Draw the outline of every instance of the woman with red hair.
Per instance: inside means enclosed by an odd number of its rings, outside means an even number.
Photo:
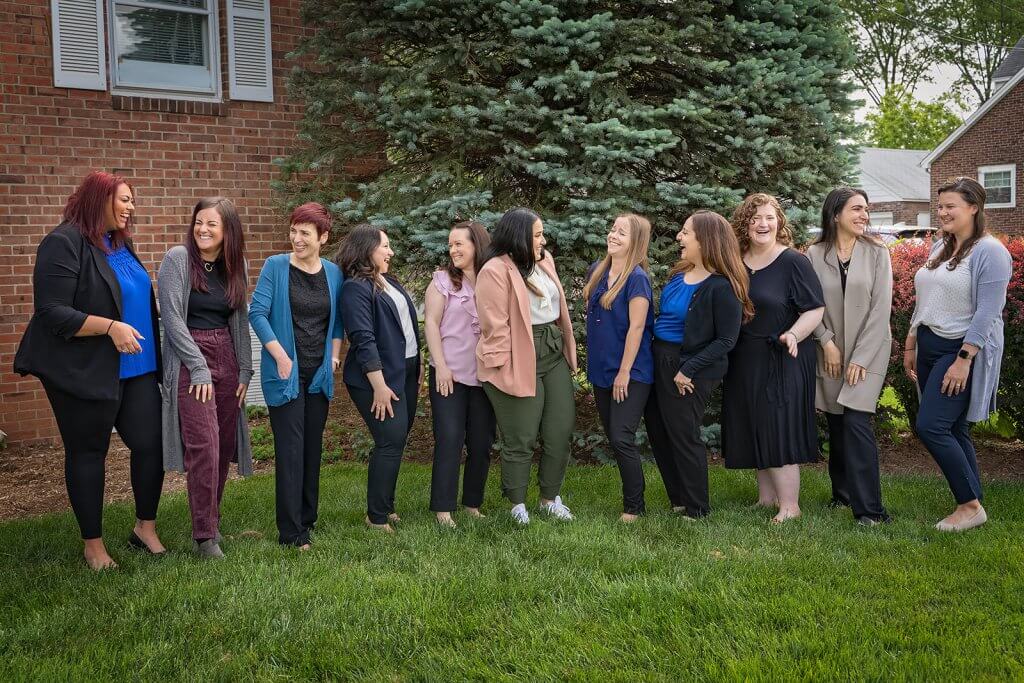
[[[33,278],[34,312],[15,357],[15,371],[40,378],[55,415],[65,448],[65,477],[69,498],[81,531],[86,563],[94,570],[116,567],[102,540],[102,511],[106,456],[114,427],[131,452],[130,466],[137,521],[128,539],[131,546],[157,555],[166,552],[156,532],[155,520],[163,479],[160,430],[159,351],[156,304],[150,277],[135,252],[131,239],[135,206],[134,191],[127,181],[119,176],[97,171],[89,174],[65,203],[62,223],[44,238],[38,248]]]
[[[196,203],[182,244],[169,249],[158,271],[159,298],[165,335],[163,349],[164,363],[163,434],[165,469],[187,473],[187,490],[192,522],[193,551],[202,558],[221,558],[220,506],[230,462],[237,462],[240,475],[252,474],[252,459],[246,416],[242,408],[252,373],[251,344],[247,321],[247,290],[242,223],[233,204],[224,197],[209,197]]]
[[[334,373],[340,362],[340,350],[343,332],[339,299],[343,278],[340,270],[333,262],[320,258],[320,249],[328,241],[332,217],[321,204],[310,202],[297,207],[291,214],[289,232],[292,252],[272,256],[265,261],[253,297],[248,319],[264,347],[261,356],[261,386],[268,405],[275,449],[276,520],[281,544],[308,550],[317,516],[323,433],[334,388]]]

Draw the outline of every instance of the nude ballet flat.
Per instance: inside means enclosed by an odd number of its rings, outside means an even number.
[[[973,516],[962,522],[958,523],[949,523],[944,520],[938,522],[935,526],[936,529],[943,532],[957,532],[969,530],[980,526],[987,522],[987,514],[984,508],[980,508]]]

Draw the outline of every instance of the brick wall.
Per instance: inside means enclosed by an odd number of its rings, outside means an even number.
[[[978,178],[978,167],[987,165],[1016,164],[1016,208],[986,208],[986,216],[990,227],[999,232],[1010,234],[1024,235],[1024,82],[1018,82],[1015,87],[946,150],[930,167],[932,198],[938,187],[950,178],[962,175],[974,178]],[[938,224],[933,208],[933,226]]]
[[[12,374],[13,356],[32,309],[31,276],[36,245],[57,223],[65,200],[88,170],[110,170],[128,177],[137,190],[136,244],[152,275],[166,250],[180,241],[196,199],[220,193],[234,200],[246,224],[251,285],[266,255],[287,249],[285,219],[268,184],[277,175],[271,161],[293,149],[301,106],[287,101],[285,79],[290,66],[284,59],[303,33],[298,14],[299,0],[271,1],[275,103],[225,101],[216,105],[117,97],[107,93],[53,87],[50,13],[48,0],[0,1],[0,34],[4,37],[0,65],[0,371],[0,426],[14,442],[50,441],[57,435],[49,406],[38,380]],[[222,78],[227,93],[224,2],[220,3]]]
[[[871,213],[880,212],[893,212],[893,223],[904,223],[908,225],[918,225],[918,212],[929,212],[930,207],[928,202],[873,202],[869,205]]]

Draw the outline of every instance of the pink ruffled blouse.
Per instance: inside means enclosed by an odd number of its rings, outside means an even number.
[[[453,376],[454,381],[470,386],[481,386],[477,376],[476,350],[481,332],[473,287],[465,278],[459,291],[454,290],[450,277],[447,272],[438,271],[433,274],[432,284],[445,298],[445,305],[439,325],[444,359]]]

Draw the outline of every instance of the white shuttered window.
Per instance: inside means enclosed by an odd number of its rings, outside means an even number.
[[[241,100],[273,102],[273,92],[269,0],[227,0],[229,65],[230,95],[232,99]]]
[[[104,44],[103,0],[51,0],[52,33],[53,41],[54,86],[95,90],[107,90]]]

